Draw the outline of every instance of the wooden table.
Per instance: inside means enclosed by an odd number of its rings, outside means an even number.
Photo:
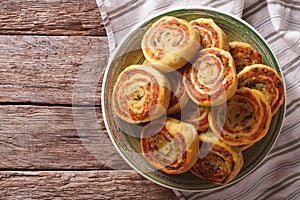
[[[108,58],[108,45],[105,31],[101,23],[101,18],[95,0],[0,0],[0,7],[0,111],[0,199],[138,199],[176,199],[174,193],[170,190],[157,185],[139,175],[126,164],[119,155],[108,138],[103,122],[100,103],[101,82]],[[84,141],[92,141],[100,134],[106,138],[99,148],[92,150],[88,148]],[[98,82],[88,81],[78,82],[78,76],[83,72],[95,77]],[[100,159],[103,154],[108,152],[112,160],[108,162]],[[96,121],[89,118],[89,111],[96,114]],[[95,90],[89,90],[90,84],[96,84]],[[83,138],[80,132],[86,133]],[[114,169],[113,164],[119,166]]]

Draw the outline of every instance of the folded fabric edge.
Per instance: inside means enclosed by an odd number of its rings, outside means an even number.
[[[117,43],[113,28],[113,27],[109,18],[109,14],[108,12],[109,10],[106,5],[107,1],[108,0],[96,0],[97,5],[100,11],[101,16],[102,18],[102,22],[107,33],[107,36],[109,44],[109,51],[111,55],[116,48],[117,44]],[[227,4],[227,3],[223,5],[224,4],[218,5],[218,4],[214,6],[202,5],[200,3],[191,5],[190,2],[185,7],[189,8],[194,8],[199,6],[201,7],[205,7],[215,9],[223,12],[241,17],[242,11],[243,10],[242,8],[244,4],[244,0],[239,0],[239,5],[236,7],[239,8],[234,10],[236,11],[225,11],[218,8],[218,6],[223,6]],[[173,8],[169,10],[174,10],[176,7],[173,6]],[[152,12],[153,10],[150,12],[153,14],[158,12]],[[183,7],[178,6],[178,9],[180,9]]]
[[[114,36],[107,13],[103,0],[96,0],[96,2],[100,12],[102,20],[102,22],[106,31],[107,36],[109,45],[109,51],[110,55],[115,49],[116,45],[115,39],[114,41]]]

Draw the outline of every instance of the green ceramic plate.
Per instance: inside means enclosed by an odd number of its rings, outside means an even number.
[[[250,44],[262,54],[264,60],[264,64],[271,66],[282,76],[282,73],[275,57],[265,40],[259,35],[257,31],[244,21],[231,15],[225,14],[219,11],[210,8],[203,7],[199,8],[194,8],[175,10],[170,11],[160,14],[155,17],[145,21],[132,30],[118,47],[115,52],[107,67],[103,82],[102,95],[102,109],[105,122],[109,135],[114,145],[122,156],[128,163],[131,166],[145,177],[163,186],[174,189],[192,191],[201,191],[223,187],[223,186],[213,184],[196,177],[189,172],[178,175],[169,175],[153,168],[143,158],[140,147],[139,138],[141,126],[128,124],[118,119],[114,114],[111,103],[113,87],[120,72],[126,67],[132,64],[141,63],[145,60],[140,47],[141,40],[145,32],[151,25],[156,20],[163,16],[174,16],[185,19],[189,21],[201,17],[210,18],[214,20],[223,30],[227,34],[229,41],[243,41]],[[285,113],[285,100],[284,103],[280,108],[273,118],[270,129],[266,137],[244,152],[245,163],[242,169],[232,182],[226,185],[234,183],[243,178],[254,170],[259,165],[269,152],[279,135],[282,125]]]

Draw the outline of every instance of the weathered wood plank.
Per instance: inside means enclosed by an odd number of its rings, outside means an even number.
[[[73,36],[0,36],[0,102],[24,102],[54,104],[72,104],[72,102],[83,104],[100,105],[101,80],[109,57],[107,39],[103,37]]]
[[[100,13],[95,1],[91,0],[53,0],[49,1],[43,0],[0,0],[0,34],[9,34],[54,35],[105,35],[105,30],[103,27]]]
[[[0,199],[12,200],[25,199],[70,199],[74,200],[78,199],[108,199],[147,199],[159,200],[157,199],[172,200],[177,199],[173,192],[170,190],[155,184],[148,180],[142,177],[134,171],[111,171],[85,171],[49,172],[0,172]]]
[[[63,169],[131,169],[121,157],[112,144],[105,129],[100,108],[86,107],[63,107],[55,106],[51,107],[41,106],[8,106],[0,106],[0,169],[4,170],[33,169],[43,169],[47,170],[52,169],[58,170]]]

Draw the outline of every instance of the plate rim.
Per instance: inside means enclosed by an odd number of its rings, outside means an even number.
[[[270,46],[267,42],[262,36],[254,27],[244,20],[231,13],[222,11],[220,9],[204,6],[185,6],[184,8],[180,7],[175,7],[164,10],[156,13],[147,17],[143,20],[135,25],[122,39],[119,44],[114,50],[114,52],[110,55],[104,74],[102,82],[101,93],[101,109],[104,123],[110,139],[114,146],[117,151],[129,166],[144,177],[149,180],[157,184],[167,188],[172,189],[189,192],[197,192],[210,191],[227,187],[231,186],[244,179],[245,178],[259,167],[263,161],[267,158],[271,150],[274,146],[280,135],[284,123],[286,111],[286,85],[282,70],[276,57],[273,51]],[[108,123],[107,112],[106,114],[105,96],[106,92],[105,92],[108,76],[109,70],[114,58],[115,58],[122,45],[136,29],[140,27],[144,24],[160,16],[165,15],[168,13],[178,11],[186,11],[189,10],[210,11],[225,15],[226,15],[241,23],[255,33],[264,44],[267,48],[267,50],[271,53],[272,57],[277,65],[276,70],[278,70],[282,79],[283,83],[284,91],[284,100],[282,106],[281,104],[283,115],[281,121],[280,127],[278,129],[278,133],[270,147],[263,158],[253,167],[245,174],[237,179],[232,181],[227,184],[223,185],[217,185],[216,187],[204,189],[191,189],[181,188],[163,183],[148,175],[148,174],[141,171],[131,162],[127,158],[126,153],[123,152],[111,133],[111,129]]]

